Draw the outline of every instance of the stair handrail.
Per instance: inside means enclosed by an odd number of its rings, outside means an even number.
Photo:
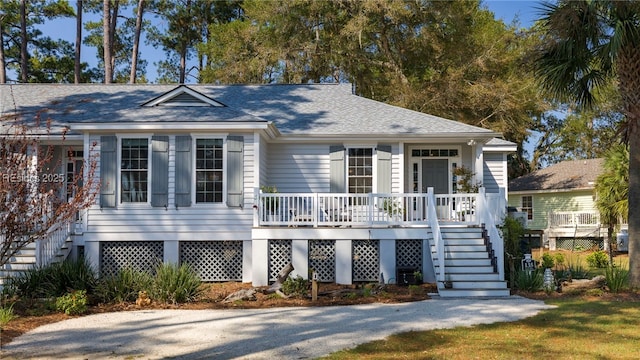
[[[73,225],[75,224],[75,218],[57,223],[49,229],[43,238],[36,240],[35,244],[36,256],[36,266],[42,267],[51,264],[55,258],[58,252],[71,234]]]
[[[493,207],[490,207],[487,199],[485,187],[479,187],[479,202],[478,206],[480,223],[484,224],[485,228],[489,235],[489,239],[493,239],[491,243],[496,259],[499,277],[502,282],[505,278],[504,269],[504,247],[503,240],[497,228],[494,218],[495,214],[491,211]],[[506,205],[495,207],[496,211],[500,211],[504,212],[503,208],[506,209]],[[501,204],[506,201],[502,195],[500,199]]]
[[[437,281],[444,283],[445,281],[445,267],[444,244],[437,215],[436,206],[436,201],[433,187],[429,187],[427,190],[427,219],[432,232],[433,237],[438,259],[439,273],[437,273]]]

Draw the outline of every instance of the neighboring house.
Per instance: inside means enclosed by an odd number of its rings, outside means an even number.
[[[37,114],[69,129],[64,146],[74,145],[74,152],[68,154],[61,144],[56,149],[63,166],[53,171],[72,171],[80,160],[99,154],[98,172],[102,185],[97,203],[80,216],[74,230],[72,254],[86,256],[100,273],[114,273],[125,266],[151,270],[157,261],[189,263],[205,281],[244,281],[259,286],[268,284],[287,263],[294,264],[295,274],[307,278],[313,270],[321,281],[348,284],[367,281],[403,282],[408,273],[421,272],[427,281],[438,281],[443,296],[509,295],[504,280],[502,241],[493,223],[504,215],[507,185],[507,154],[516,150],[515,144],[501,139],[497,132],[355,96],[351,84],[265,85],[214,86],[208,85],[21,85],[0,85],[2,115],[33,119]],[[459,165],[469,167],[484,186],[480,194],[456,194],[456,180],[451,170]],[[262,187],[277,188],[277,193],[259,191]],[[452,283],[454,290],[445,290],[444,283]]]
[[[594,190],[596,178],[602,171],[603,159],[587,159],[561,162],[509,181],[508,207],[517,209],[525,221],[527,229],[535,233],[543,234],[543,242],[548,243],[549,249],[563,248],[561,249],[590,248],[597,246],[604,246],[603,240],[606,236],[606,226],[600,223],[599,213],[595,206],[596,195]]]

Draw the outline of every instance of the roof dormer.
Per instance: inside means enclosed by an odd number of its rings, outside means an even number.
[[[180,86],[141,105],[144,107],[167,106],[178,107],[223,107],[227,106],[184,85],[180,85]]]

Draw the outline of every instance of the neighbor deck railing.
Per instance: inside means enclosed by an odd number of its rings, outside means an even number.
[[[557,227],[592,227],[600,225],[600,217],[598,211],[566,211],[562,212],[550,212],[548,216],[548,223],[550,228]]]
[[[360,226],[427,226],[429,222],[429,214],[427,210],[429,199],[427,193],[383,194],[312,193],[258,193],[255,207],[258,211],[257,226]],[[435,215],[440,222],[449,222],[478,225],[477,210],[478,194],[438,194],[433,197],[435,208]]]

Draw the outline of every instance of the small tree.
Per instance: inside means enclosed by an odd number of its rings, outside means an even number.
[[[56,128],[55,134],[49,119],[43,126],[38,113],[32,122],[21,121],[16,114],[0,118],[0,267],[4,266],[17,253],[28,245],[46,236],[48,231],[56,225],[74,220],[78,212],[87,208],[93,204],[99,185],[95,177],[96,157],[91,157],[84,165],[79,174],[69,177],[63,173],[54,174],[47,172],[47,168],[56,168],[53,145],[44,144],[42,139],[61,134],[64,143],[67,128]],[[63,197],[66,192],[69,196]]]

